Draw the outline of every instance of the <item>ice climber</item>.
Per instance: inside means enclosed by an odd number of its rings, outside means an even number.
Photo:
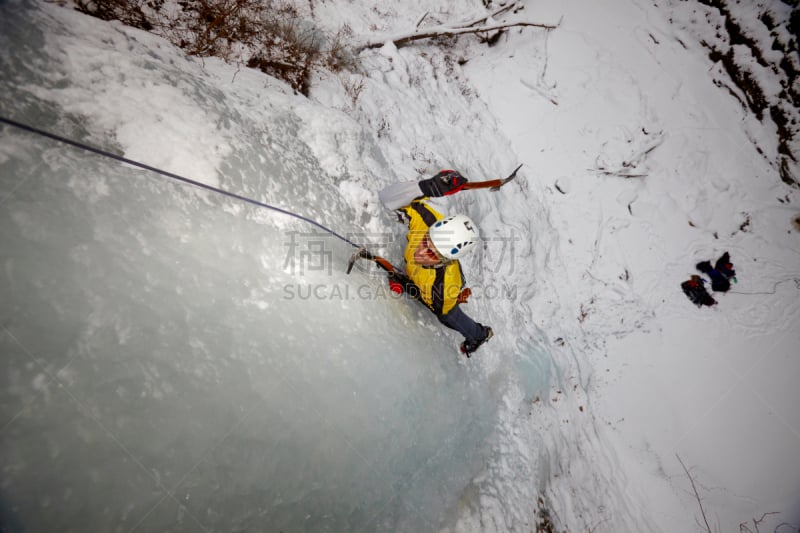
[[[458,172],[451,170],[444,170],[432,177],[418,182],[412,181],[394,184],[381,190],[379,194],[380,201],[386,208],[397,212],[401,220],[408,223],[408,242],[404,253],[405,273],[393,272],[389,274],[389,284],[392,291],[399,294],[404,292],[424,303],[444,325],[461,333],[465,338],[460,350],[468,357],[493,335],[492,329],[474,321],[459,307],[470,296],[470,289],[464,287],[465,281],[459,260],[471,250],[479,240],[479,234],[473,221],[464,215],[444,216],[424,202],[429,197],[439,197],[451,195],[460,191],[468,180]]]

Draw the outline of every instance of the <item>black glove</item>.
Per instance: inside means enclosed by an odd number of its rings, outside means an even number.
[[[390,290],[396,294],[401,294],[404,292],[413,298],[419,299],[420,295],[420,292],[417,286],[412,282],[410,278],[405,275],[398,272],[393,272],[388,274],[388,279]]]
[[[419,187],[424,196],[431,197],[440,197],[450,195],[460,191],[469,180],[458,172],[451,170],[443,170],[431,178],[426,179],[418,182]]]
[[[727,277],[712,267],[709,261],[704,261],[697,264],[696,268],[700,271],[707,274],[712,279],[712,290],[720,292],[727,292],[730,288],[730,282]]]

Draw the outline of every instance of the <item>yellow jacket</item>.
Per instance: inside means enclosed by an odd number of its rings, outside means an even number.
[[[406,274],[420,290],[420,299],[437,315],[447,314],[456,305],[458,297],[465,282],[459,261],[455,260],[442,265],[428,267],[420,265],[414,261],[414,253],[431,225],[445,217],[419,199],[415,199],[409,204],[398,209],[404,215],[408,222],[409,231],[407,236],[408,242],[404,255],[406,263]]]

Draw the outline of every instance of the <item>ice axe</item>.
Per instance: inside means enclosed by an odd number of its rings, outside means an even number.
[[[468,182],[463,185],[463,190],[488,188],[493,191],[498,191],[501,187],[514,179],[518,171],[524,164],[519,164],[509,176],[503,179],[497,179],[479,182]]]
[[[350,274],[357,259],[366,259],[372,261],[388,273],[392,274],[396,273],[396,269],[389,261],[382,257],[373,254],[363,247],[361,247],[352,255],[348,263],[346,273]]]

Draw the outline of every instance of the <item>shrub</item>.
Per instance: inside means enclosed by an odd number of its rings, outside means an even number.
[[[153,26],[141,9],[141,2],[136,2],[129,0],[75,0],[75,8],[79,11],[107,21],[112,20],[118,20],[127,25],[139,28],[148,31],[153,31]]]
[[[219,57],[227,61],[240,62],[287,82],[298,92],[308,96],[310,75],[314,69],[328,69],[334,71],[354,68],[356,62],[343,45],[350,29],[345,27],[333,36],[327,36],[309,21],[303,19],[298,9],[287,0],[181,0],[165,9],[165,0],[75,0],[78,11],[106,20],[118,20],[128,25],[158,34],[192,55],[203,57]]]

